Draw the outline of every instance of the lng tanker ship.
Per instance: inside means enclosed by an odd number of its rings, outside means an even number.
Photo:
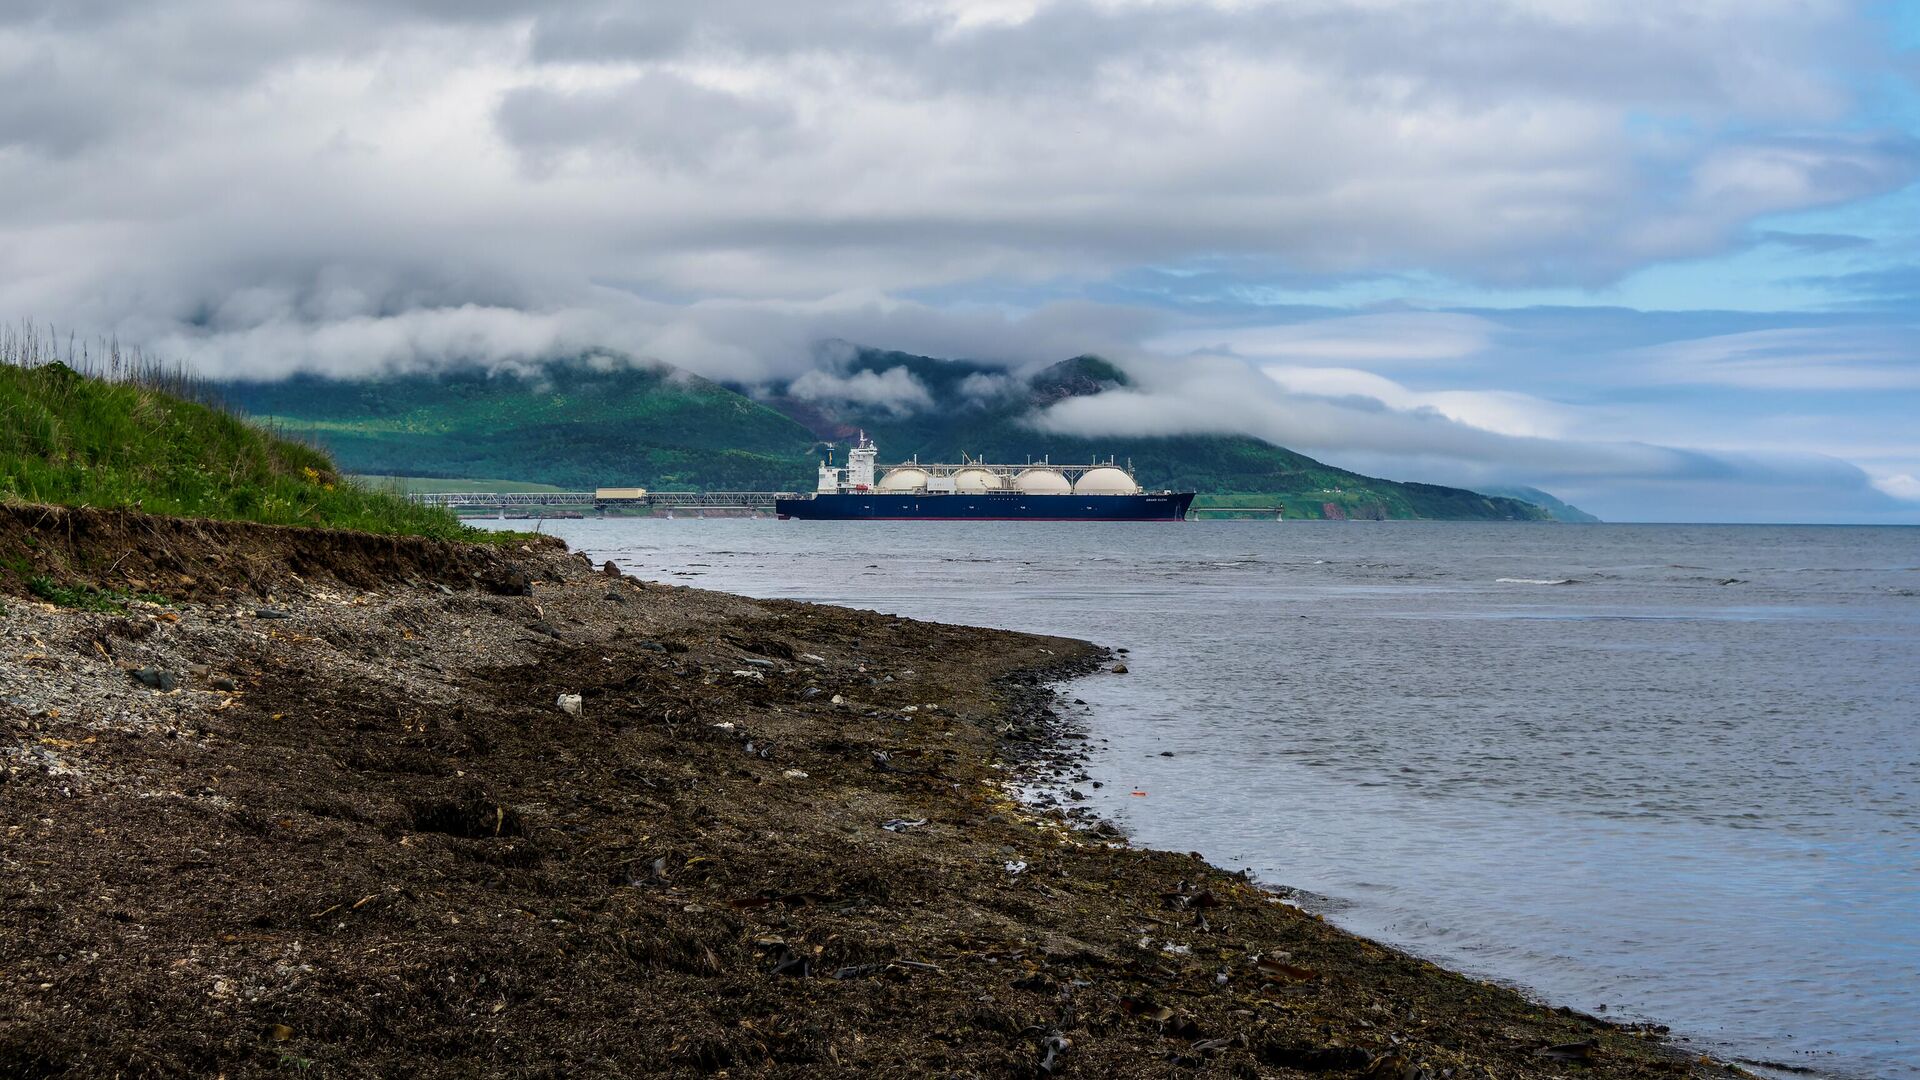
[[[1011,466],[964,460],[959,464],[923,464],[916,460],[888,468],[876,479],[877,449],[862,432],[844,467],[835,467],[830,458],[821,464],[814,494],[776,499],[776,509],[781,519],[855,520],[1184,521],[1194,492],[1143,491],[1129,471],[1113,463],[1059,466],[1045,462]]]

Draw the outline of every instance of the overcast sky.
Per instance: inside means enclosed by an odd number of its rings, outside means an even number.
[[[744,382],[800,377],[832,390],[830,339],[1026,366],[1099,350],[1136,374],[1138,391],[1059,405],[1041,425],[1081,432],[1245,431],[1382,476],[1473,484],[1534,483],[1612,519],[1920,521],[1920,4],[1790,0],[1352,0],[612,3],[605,0],[0,0],[0,314],[143,344],[214,374],[360,373],[454,363],[521,363],[603,346]],[[923,389],[897,377],[862,388],[927,408]]]

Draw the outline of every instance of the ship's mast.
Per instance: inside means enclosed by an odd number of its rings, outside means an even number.
[[[837,493],[840,488],[840,469],[834,467],[832,462],[833,452],[830,444],[825,456],[818,468],[818,475],[816,489],[816,493]]]

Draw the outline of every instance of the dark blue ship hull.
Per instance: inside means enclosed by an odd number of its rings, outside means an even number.
[[[1193,492],[1125,495],[1037,495],[1014,492],[935,494],[890,494],[853,492],[778,499],[775,506],[780,517],[813,520],[949,520],[1038,521],[1185,521]]]

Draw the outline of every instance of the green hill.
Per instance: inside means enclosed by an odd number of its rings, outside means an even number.
[[[322,443],[352,472],[420,477],[502,477],[574,488],[630,483],[662,489],[804,490],[811,487],[818,444],[843,441],[862,428],[877,441],[885,460],[956,460],[962,452],[999,461],[1129,459],[1147,486],[1201,491],[1201,505],[1284,505],[1290,517],[1544,519],[1547,513],[1528,502],[1447,487],[1382,480],[1339,469],[1258,439],[1231,435],[1075,437],[1040,432],[1027,423],[1037,410],[1066,398],[1103,393],[1129,384],[1125,372],[1098,356],[1075,357],[1021,380],[1001,366],[848,346],[843,362],[823,376],[768,386],[726,387],[667,367],[629,366],[603,355],[556,362],[534,373],[465,371],[353,381],[304,376],[276,383],[228,383],[219,388],[226,399],[287,431]],[[875,387],[901,384],[910,375],[931,400],[875,401]],[[835,400],[836,387],[847,387],[848,400]]]
[[[804,427],[785,416],[699,377],[664,367],[637,367],[589,356],[549,365],[535,373],[460,370],[449,373],[348,381],[305,375],[278,382],[230,382],[218,388],[225,399],[286,431],[325,444],[346,469],[359,473],[434,477],[504,477],[571,488],[637,483],[663,489],[781,490],[810,483],[812,438]]]
[[[1537,488],[1525,486],[1504,486],[1500,487],[1484,487],[1480,489],[1485,494],[1516,499],[1534,504],[1547,512],[1553,520],[1566,523],[1599,523],[1602,519]]]
[[[902,368],[927,389],[933,401],[952,404],[936,411],[907,413],[849,402],[797,399],[792,386],[775,387],[767,403],[806,422],[818,438],[843,440],[863,428],[878,444],[885,462],[918,456],[926,460],[952,461],[965,453],[995,461],[1016,462],[1045,457],[1064,463],[1118,458],[1131,461],[1143,485],[1201,492],[1197,506],[1285,506],[1288,517],[1322,518],[1539,520],[1548,515],[1532,503],[1450,487],[1376,479],[1340,469],[1256,438],[1235,435],[1119,436],[1094,438],[1043,433],[1024,423],[1035,411],[1069,397],[1091,395],[1130,385],[1125,373],[1102,357],[1082,356],[1060,362],[1021,382],[1006,378],[1003,368],[966,361],[951,361],[882,350],[857,349],[843,368],[847,378]]]
[[[143,510],[152,513],[294,525],[315,525],[466,540],[478,535],[448,513],[419,507],[345,480],[324,452],[274,435],[231,414],[135,378],[108,380],[85,375],[60,362],[26,365],[0,355],[0,500]]]

